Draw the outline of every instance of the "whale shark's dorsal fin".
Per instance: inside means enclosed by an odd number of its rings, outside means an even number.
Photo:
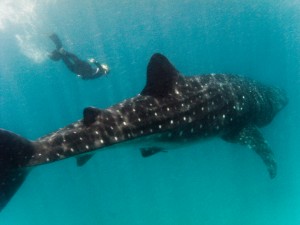
[[[157,53],[151,57],[151,58],[148,64],[147,71],[147,81],[146,85],[143,90],[142,89],[141,95],[150,95],[154,97],[164,97],[171,93],[174,89],[174,88],[176,81],[180,75],[176,68],[172,65],[166,57],[161,54]]]
[[[103,112],[101,111],[103,110],[98,109],[94,107],[88,107],[84,109],[83,114],[83,121],[84,125],[89,126],[95,122],[96,121],[96,117]]]

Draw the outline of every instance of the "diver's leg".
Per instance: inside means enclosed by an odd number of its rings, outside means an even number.
[[[75,54],[68,52],[64,50],[63,53],[60,53],[63,55],[70,59],[70,60],[74,62],[74,64],[81,62],[82,60],[78,58]]]
[[[61,57],[64,63],[70,71],[74,72],[75,74],[75,66],[76,68],[74,61],[72,60],[68,57],[64,55],[61,56]]]
[[[47,54],[50,59],[54,61],[59,61],[61,59],[61,55],[57,49],[56,49],[50,53]]]
[[[83,65],[87,63],[78,58],[75,54],[65,51],[62,54],[61,52],[61,57],[63,61],[70,71],[71,71],[76,74],[79,74],[81,70]],[[90,66],[89,63],[88,66]]]

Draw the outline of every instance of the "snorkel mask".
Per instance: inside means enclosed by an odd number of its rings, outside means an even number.
[[[108,74],[110,71],[110,70],[107,64],[100,64],[101,67],[104,73],[104,74]]]

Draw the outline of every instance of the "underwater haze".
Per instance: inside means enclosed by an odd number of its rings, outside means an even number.
[[[219,139],[212,139],[200,142],[195,146],[189,146],[142,159],[139,149],[121,147],[110,150],[100,151],[83,167],[77,167],[75,158],[35,167],[17,192],[0,214],[0,225],[99,225],[242,225],[300,225],[300,105],[300,1],[294,0],[111,0],[72,0],[0,0],[0,128],[10,130],[32,140],[36,139],[82,118],[83,109],[88,106],[105,108],[137,94],[143,89],[146,81],[146,67],[152,54],[158,52],[167,56],[182,74],[189,75],[212,73],[239,74],[285,89],[289,98],[289,103],[277,116],[272,123],[262,130],[275,155],[278,165],[277,177],[271,180],[262,161],[254,152],[243,146],[230,144]],[[57,33],[61,38],[65,48],[83,58],[95,57],[100,62],[107,63],[112,70],[108,76],[92,80],[82,80],[70,72],[62,62],[52,62],[47,56],[55,47],[47,36],[53,32]]]

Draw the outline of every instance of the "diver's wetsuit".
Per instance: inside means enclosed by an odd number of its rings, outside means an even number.
[[[80,59],[74,54],[66,51],[62,48],[62,44],[60,40],[57,35],[54,33],[49,36],[49,37],[54,43],[56,45],[56,49],[49,55],[49,58],[55,61],[59,61],[61,58],[70,71],[78,75],[83,79],[93,79],[101,76],[107,73],[101,66],[98,62],[94,62],[93,66],[87,62]]]
[[[102,75],[104,74],[100,73],[100,68],[98,67],[94,68],[88,63],[87,62],[80,59],[74,54],[70,53],[65,51],[65,53],[61,55],[61,58],[70,71],[82,77],[80,78],[86,79],[99,77]]]

